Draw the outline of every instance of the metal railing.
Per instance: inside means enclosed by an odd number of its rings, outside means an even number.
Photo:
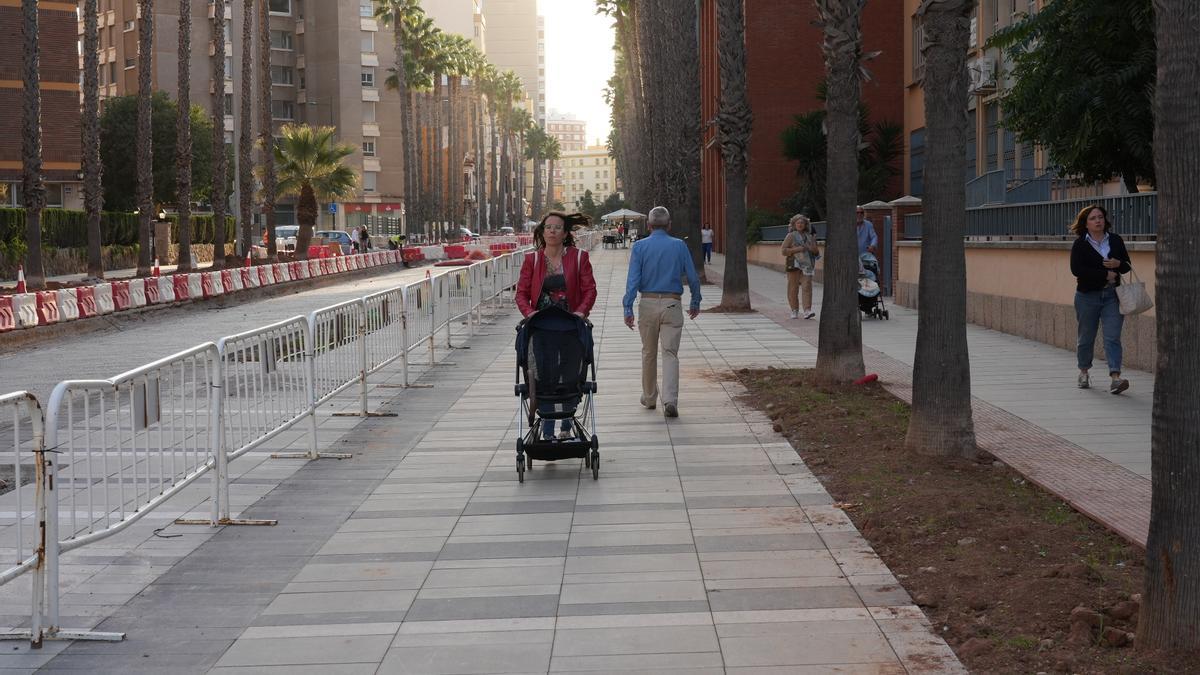
[[[1157,194],[1152,192],[1128,195],[1082,198],[1069,200],[985,206],[967,209],[965,215],[965,237],[1070,237],[1069,227],[1081,209],[1090,205],[1099,205],[1106,209],[1115,231],[1123,235],[1152,236],[1156,234],[1157,214]],[[903,238],[909,240],[922,238],[922,213],[905,214]]]
[[[209,518],[198,521],[209,525],[274,523],[231,519],[228,464],[299,424],[307,423],[307,452],[274,456],[329,457],[318,450],[317,409],[358,384],[358,415],[368,415],[367,378],[400,360],[405,387],[409,385],[410,353],[428,344],[430,365],[436,364],[438,331],[445,330],[449,346],[455,321],[466,320],[468,334],[473,333],[486,304],[495,304],[517,282],[526,251],[514,251],[418,281],[195,347],[106,380],[64,381],[54,387],[44,414],[33,396],[23,391],[0,396],[0,468],[11,467],[15,487],[0,496],[0,554],[9,566],[0,569],[0,586],[32,571],[29,630],[0,630],[0,637],[28,638],[37,647],[44,638],[122,640],[123,634],[61,629],[59,625],[59,567],[62,554],[119,533],[211,472],[209,494],[196,493],[188,511],[208,501]],[[584,235],[579,246],[591,249],[594,237]]]

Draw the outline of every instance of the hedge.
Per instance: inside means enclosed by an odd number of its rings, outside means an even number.
[[[46,247],[69,248],[87,248],[87,214],[83,211],[50,208],[44,210],[42,216],[42,245]],[[23,257],[26,246],[25,221],[25,208],[0,208],[0,253],[16,258]],[[138,237],[138,215],[126,212],[103,212],[101,218],[102,245],[136,245]],[[209,215],[193,215],[192,219],[192,244],[213,244],[213,217]],[[234,218],[226,217],[226,242],[236,241],[236,222]],[[171,215],[173,241],[178,241],[177,220]]]

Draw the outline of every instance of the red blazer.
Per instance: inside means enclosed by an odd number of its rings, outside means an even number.
[[[595,279],[587,252],[574,247],[567,247],[564,252],[563,267],[566,280],[568,308],[573,312],[581,313],[586,317],[590,312],[597,298]],[[546,258],[542,251],[536,251],[526,255],[520,274],[516,294],[516,303],[523,316],[527,317],[536,311],[536,303],[541,294],[543,281],[546,275]]]

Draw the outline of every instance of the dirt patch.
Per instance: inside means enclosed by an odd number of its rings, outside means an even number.
[[[719,305],[706,309],[704,309],[702,313],[709,314],[723,313],[734,314],[751,314],[756,313],[756,310],[743,308],[739,307],[735,308],[730,308],[723,305]]]
[[[810,370],[741,370],[735,375],[749,390],[742,403],[766,412],[885,562],[961,660],[973,672],[1002,673],[1066,672],[1073,673],[1193,673],[1200,656],[1137,652],[1129,644],[1135,631],[1144,571],[1142,553],[990,456],[977,461],[920,457],[902,450],[910,408],[876,383],[858,386],[817,383]]]

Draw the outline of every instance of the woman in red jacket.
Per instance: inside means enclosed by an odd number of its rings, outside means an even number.
[[[552,304],[557,304],[582,317],[588,317],[596,299],[596,285],[588,254],[575,246],[572,230],[589,222],[588,217],[577,213],[573,214],[552,211],[545,216],[534,231],[535,251],[526,255],[517,286],[516,303],[523,316],[528,317],[536,311]]]
[[[527,254],[522,266],[516,292],[516,303],[523,316],[527,317],[539,310],[552,305],[558,305],[581,317],[587,317],[596,300],[596,285],[588,254],[575,246],[572,230],[589,222],[588,217],[577,213],[573,214],[552,211],[545,216],[534,231],[535,252]],[[558,438],[569,439],[573,435],[571,419],[563,419]],[[543,420],[542,438],[549,439],[554,436],[554,420]],[[539,412],[553,412],[556,404],[538,404]]]

